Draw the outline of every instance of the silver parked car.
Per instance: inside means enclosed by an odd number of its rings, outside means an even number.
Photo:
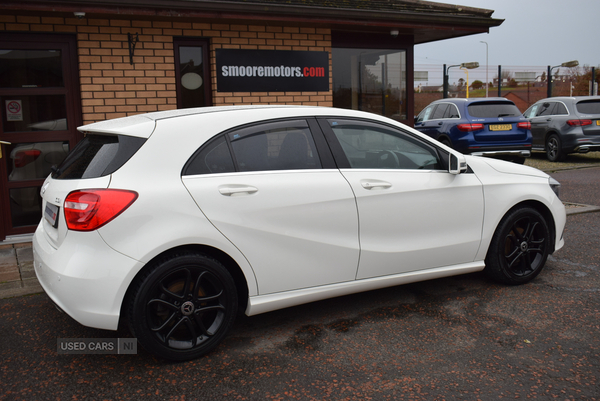
[[[545,151],[550,161],[561,161],[570,153],[586,153],[590,151],[600,151],[600,96],[585,96],[581,97],[556,97],[543,99],[538,101],[525,111],[524,115],[531,123],[531,130],[533,138],[533,150]]]

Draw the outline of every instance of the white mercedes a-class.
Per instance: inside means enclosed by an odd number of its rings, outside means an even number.
[[[562,247],[566,213],[558,195],[559,184],[540,170],[498,160],[463,155],[402,124],[377,115],[343,109],[288,106],[259,106],[186,109],[139,115],[81,126],[85,137],[46,180],[41,189],[44,215],[33,238],[35,271],[45,291],[58,307],[85,326],[116,330],[120,322],[126,323],[143,348],[163,358],[180,361],[195,358],[213,349],[230,330],[239,309],[248,316],[346,294],[483,270],[493,279],[508,284],[523,284],[537,277],[550,254]]]

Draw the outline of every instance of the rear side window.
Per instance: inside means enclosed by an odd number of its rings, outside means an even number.
[[[96,178],[111,174],[125,164],[137,151],[145,142],[145,138],[132,137],[128,136],[100,135],[91,134],[86,136],[54,171],[51,178],[58,179],[77,179]]]
[[[468,105],[468,111],[469,115],[473,117],[488,118],[509,117],[516,116],[520,116],[521,114],[520,110],[511,102],[479,102]]]
[[[593,101],[589,101],[577,102],[576,107],[578,112],[584,114],[600,114],[600,101],[594,100]]]
[[[448,104],[439,104],[435,110],[431,119],[440,119],[444,118],[444,116],[448,108]]]
[[[235,172],[267,171],[272,170],[321,169],[322,165],[316,149],[315,143],[307,122],[303,119],[260,124],[232,131],[218,137],[201,147],[186,164],[183,171],[183,175],[209,174]]]

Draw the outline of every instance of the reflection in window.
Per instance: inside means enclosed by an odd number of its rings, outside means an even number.
[[[408,119],[407,112],[406,55],[404,50],[333,48],[332,55],[333,87],[334,85],[333,103],[335,107],[367,111],[386,116],[398,120],[404,120]]]
[[[29,88],[64,87],[64,83],[61,60],[61,50],[26,50],[22,49],[12,50],[4,50],[0,49],[0,87],[5,88]]]
[[[382,127],[376,126],[356,125],[331,120],[330,124],[352,168],[383,169],[442,169],[436,150],[432,147],[410,136]]]
[[[68,142],[63,142],[18,143],[7,146],[11,162],[7,164],[8,176],[8,181],[23,181],[40,179],[44,179],[50,174],[52,166],[59,165],[65,158],[69,151],[69,147]]]
[[[321,168],[321,166],[312,137],[308,128],[282,127],[262,131],[235,139],[235,134],[233,134],[232,146],[236,161],[240,171],[282,170],[297,169],[310,169]]]
[[[179,46],[179,69],[180,77],[179,88],[181,95],[181,108],[199,107],[206,106],[204,83],[203,46]]]
[[[40,222],[42,200],[39,193],[41,188],[39,187],[31,187],[11,189],[9,192],[10,196],[10,205],[12,224],[13,227],[19,227],[36,225]]]
[[[66,101],[64,95],[37,95],[33,96],[7,96],[0,98],[2,104],[3,132],[51,131],[63,131],[68,129],[67,124],[67,118]]]

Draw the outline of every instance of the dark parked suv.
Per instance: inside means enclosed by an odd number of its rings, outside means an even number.
[[[436,100],[426,107],[416,118],[415,125],[416,129],[463,153],[482,156],[492,156],[522,163],[531,151],[532,141],[529,122],[525,118],[513,102],[505,98],[452,98]]]
[[[542,99],[531,106],[523,115],[530,120],[533,139],[533,150],[545,151],[550,161],[561,161],[570,153],[586,153],[590,151],[600,151],[600,96],[585,96],[583,97],[557,97]]]

